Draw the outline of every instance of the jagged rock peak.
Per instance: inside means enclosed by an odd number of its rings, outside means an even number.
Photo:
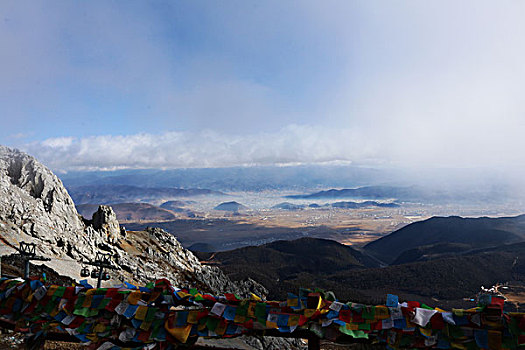
[[[115,213],[111,207],[107,205],[100,205],[97,211],[93,214],[92,219],[92,224],[95,230],[98,230],[106,235],[109,240],[114,243],[117,242],[120,234],[119,222],[118,221]]]
[[[62,182],[46,167],[40,163],[34,158],[16,149],[12,149],[4,146],[0,146],[0,171],[5,173],[12,184],[27,192],[31,196],[42,201],[47,212],[51,212],[56,201],[63,199],[66,206],[70,209],[74,208],[74,203],[67,192],[64,188]]]
[[[78,233],[83,230],[84,226],[75,208],[74,203],[61,182],[49,169],[40,163],[34,158],[18,150],[0,146],[0,218],[8,219],[21,227],[24,232],[32,236],[55,235],[65,232]]]

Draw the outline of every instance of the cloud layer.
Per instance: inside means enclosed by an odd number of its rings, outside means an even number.
[[[182,132],[168,132],[160,134],[141,134],[125,136],[99,136],[76,139],[69,137],[47,139],[41,142],[26,144],[23,148],[53,168],[65,170],[72,169],[158,168],[211,167],[259,165],[279,165],[333,163],[348,163],[355,159],[374,162],[377,151],[357,134],[350,130],[321,129],[305,126],[289,126],[276,133],[264,133],[240,136],[225,136],[213,131],[203,131],[198,133]]]

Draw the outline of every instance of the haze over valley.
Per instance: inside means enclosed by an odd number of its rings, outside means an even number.
[[[477,175],[477,181],[466,183],[460,178],[403,179],[396,170],[348,166],[298,166],[288,167],[194,169],[161,171],[155,170],[88,172],[63,173],[62,178],[81,214],[88,217],[102,204],[111,204],[120,222],[130,229],[143,229],[149,226],[159,226],[174,234],[186,247],[205,246],[207,250],[225,250],[251,245],[258,245],[281,239],[294,239],[304,237],[315,237],[332,239],[345,244],[360,246],[413,222],[436,216],[457,215],[467,217],[489,216],[489,217],[521,215],[523,206],[519,193],[512,191],[513,187],[507,182]],[[467,177],[467,171],[463,171],[463,177]]]

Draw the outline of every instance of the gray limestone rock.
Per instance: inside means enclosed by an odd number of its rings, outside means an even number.
[[[58,272],[78,280],[82,262],[94,259],[97,252],[110,253],[120,269],[111,273],[113,282],[126,282],[146,283],[156,278],[165,277],[177,286],[195,286],[207,292],[219,293],[230,292],[245,296],[253,293],[263,296],[268,292],[263,286],[252,280],[232,282],[219,268],[202,265],[195,256],[181,245],[173,235],[159,228],[147,228],[143,233],[122,233],[115,214],[111,207],[103,205],[93,215],[92,220],[83,219],[77,212],[72,200],[62,183],[57,176],[34,158],[20,151],[0,146],[0,224],[0,236],[8,243],[7,252],[13,252],[20,241],[36,242],[40,254],[50,257],[52,261],[47,264]]]
[[[158,278],[167,278],[177,287],[195,287],[203,291],[217,294],[228,292],[244,296],[253,293],[264,297],[268,292],[263,286],[252,280],[240,281],[232,281],[217,267],[202,265],[195,256],[181,245],[173,235],[159,228],[149,228],[143,232],[131,232],[121,231],[115,214],[110,206],[100,206],[91,220],[86,220],[78,214],[71,198],[59,178],[34,158],[20,151],[0,146],[0,239],[5,244],[1,245],[0,255],[12,254],[21,242],[33,242],[37,244],[38,253],[52,259],[44,263],[61,275],[80,280],[80,271],[84,261],[94,260],[97,251],[112,255],[117,270],[110,272],[112,279],[105,285],[110,285],[125,281],[140,284],[149,282]],[[269,343],[265,340],[255,341],[255,348],[295,348],[290,343],[285,345],[278,340]]]
[[[115,213],[111,207],[107,205],[101,205],[96,212],[92,215],[92,225],[94,229],[99,231],[105,234],[110,242],[115,243],[118,241],[120,230],[119,224]]]

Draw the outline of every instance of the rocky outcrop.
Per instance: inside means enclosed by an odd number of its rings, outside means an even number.
[[[118,241],[120,233],[120,229],[118,221],[115,213],[111,207],[106,205],[101,205],[96,212],[92,215],[92,225],[94,229],[106,235],[106,236],[111,243],[115,243]]]
[[[51,258],[46,264],[60,275],[80,280],[80,271],[85,261],[93,259],[98,251],[112,255],[117,270],[111,272],[111,280],[108,285],[124,282],[143,284],[159,278],[166,278],[179,287],[196,287],[202,291],[217,294],[227,292],[235,293],[245,297],[252,293],[263,296],[267,294],[267,289],[251,279],[232,282],[219,268],[202,265],[194,255],[183,247],[172,234],[158,228],[151,228],[138,232],[122,232],[114,212],[109,206],[100,206],[91,220],[82,218],[76,211],[73,201],[59,179],[47,168],[32,157],[20,151],[0,146],[0,242],[0,255],[7,255],[15,252],[20,242],[34,242],[37,246],[38,254]],[[239,339],[243,344],[243,349],[278,349],[285,348],[294,349],[302,346],[297,340],[276,339],[243,337]]]
[[[34,158],[20,151],[0,146],[0,238],[4,244],[0,254],[14,253],[20,241],[37,243],[38,254],[52,258],[47,264],[61,274],[79,280],[82,262],[94,259],[97,252],[101,252],[111,254],[118,270],[112,273],[112,283],[123,282],[145,283],[157,278],[165,277],[178,286],[196,286],[204,291],[216,293],[231,292],[246,295],[252,292],[263,295],[267,292],[262,286],[251,280],[241,281],[234,283],[225,276],[219,268],[201,265],[196,257],[182,246],[172,234],[157,228],[150,228],[142,232],[122,233],[114,211],[108,206],[100,206],[90,220],[83,219],[77,212],[72,200],[58,177]]]
[[[0,146],[0,217],[17,225],[26,234],[36,238],[53,240],[63,234],[68,235],[75,234],[83,230],[84,226],[75,209],[74,204],[61,182],[52,172],[33,158],[19,151]]]

